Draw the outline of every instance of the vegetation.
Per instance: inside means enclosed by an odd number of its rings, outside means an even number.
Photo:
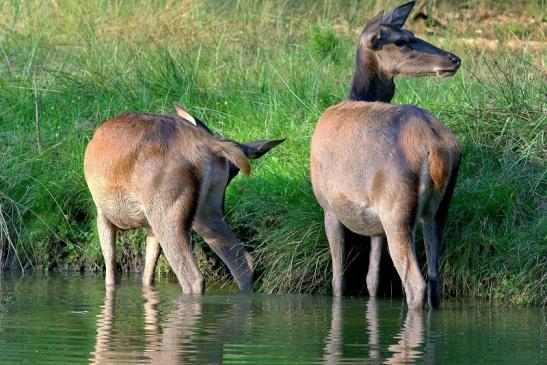
[[[181,102],[219,133],[240,141],[284,137],[288,140],[255,164],[252,178],[237,177],[227,192],[227,220],[252,250],[258,264],[257,290],[268,292],[296,291],[326,293],[330,291],[330,256],[322,225],[322,213],[313,196],[309,179],[309,142],[316,122],[323,110],[345,98],[353,69],[356,40],[365,21],[381,9],[395,6],[397,1],[305,1],[258,0],[222,1],[118,1],[0,1],[0,262],[8,269],[64,270],[83,269],[99,272],[103,264],[94,224],[95,210],[82,175],[82,153],[95,128],[105,119],[125,111],[172,112],[172,101]],[[461,2],[425,1],[406,24],[418,35],[462,57],[463,67],[453,78],[398,79],[395,103],[415,104],[433,112],[455,132],[464,147],[464,158],[447,228],[442,267],[443,287],[445,296],[497,299],[507,303],[547,305],[547,244],[545,156],[546,104],[544,2],[529,1],[511,2],[511,6],[483,0]],[[138,268],[142,260],[142,232],[121,238],[119,254],[125,270]],[[201,250],[202,263],[207,272],[219,271]],[[422,243],[416,247],[424,265]]]

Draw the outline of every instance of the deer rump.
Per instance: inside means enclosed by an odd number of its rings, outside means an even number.
[[[405,206],[414,213],[409,216],[417,217],[426,208],[433,210],[443,193],[449,179],[459,147],[453,134],[429,113],[415,106],[345,101],[326,110],[317,125],[312,144],[312,178],[321,206],[334,210],[343,224],[357,233],[365,235],[384,235],[384,227],[380,224],[379,211],[388,210],[394,206]]]
[[[175,201],[180,190],[185,188],[197,191],[196,198],[210,178],[211,165],[224,163],[219,157],[223,157],[231,162],[247,175],[250,173],[249,161],[241,149],[232,142],[223,140],[191,125],[183,119],[175,116],[140,113],[127,113],[111,119],[102,125],[96,132],[86,151],[84,170],[94,201],[111,222],[121,229],[126,229],[149,226],[146,216],[146,201],[161,193],[170,193]],[[173,184],[164,184],[168,178],[173,178]]]

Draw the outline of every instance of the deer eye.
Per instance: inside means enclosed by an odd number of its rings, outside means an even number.
[[[405,43],[405,41],[401,39],[399,39],[395,41],[394,44],[398,47],[402,47]]]

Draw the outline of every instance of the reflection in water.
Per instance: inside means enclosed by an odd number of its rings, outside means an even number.
[[[366,314],[369,344],[369,358],[372,360],[376,360],[372,363],[378,363],[380,359],[379,327],[378,312],[378,305],[375,297],[368,299],[366,307]]]
[[[145,312],[145,331],[146,355],[152,364],[182,364],[186,363],[184,356],[197,352],[191,342],[192,329],[201,314],[202,308],[200,300],[195,300],[195,296],[182,295],[179,300],[175,309],[171,312],[167,321],[163,328],[163,333],[159,337],[159,316],[157,306],[159,302],[159,295],[156,291],[149,287],[144,289],[143,294],[147,301],[144,306]]]
[[[333,297],[332,306],[331,327],[326,342],[324,353],[323,363],[328,365],[335,364],[339,364],[342,357],[342,348],[343,344],[342,331],[342,298],[337,296]]]
[[[407,313],[406,319],[402,329],[396,337],[399,341],[387,348],[394,354],[384,363],[391,364],[411,364],[415,362],[415,360],[421,357],[422,352],[416,349],[423,343],[423,318],[421,310],[409,310]]]
[[[264,301],[256,313],[253,309],[253,301],[241,296],[234,297],[234,302],[221,305],[208,305],[207,313],[203,313],[205,299],[201,296],[183,295],[175,302],[175,307],[166,315],[159,294],[153,287],[144,287],[142,291],[144,316],[144,323],[140,328],[139,342],[141,346],[135,347],[135,336],[124,336],[125,330],[114,323],[129,323],[133,328],[142,322],[127,314],[120,306],[116,307],[116,289],[107,288],[97,323],[95,351],[91,353],[90,363],[100,365],[119,363],[182,364],[193,363],[220,363],[226,360],[226,349],[231,347],[237,351],[237,356],[256,356],[258,353],[248,352],[254,346],[249,343],[246,349],[235,344],[238,338],[243,343],[253,341],[244,334],[250,323],[257,320],[262,320],[266,307],[270,311],[284,311],[289,332],[295,320],[299,320],[299,310],[303,305],[297,300],[286,307],[282,305],[277,308],[275,302]],[[421,311],[408,311],[403,326],[395,337],[395,343],[389,338],[382,344],[380,334],[387,332],[380,326],[378,301],[372,297],[366,304],[366,330],[368,334],[368,357],[371,363],[378,364],[382,362],[382,348],[389,350],[384,355],[384,364],[411,364],[423,354],[418,349],[423,341],[423,319]],[[344,351],[355,351],[355,348],[344,348],[344,318],[353,316],[351,312],[344,313],[344,298],[332,297],[330,326],[323,350],[323,363],[328,365],[345,363],[348,359]],[[353,321],[346,324],[347,332],[357,329],[362,334],[365,327]],[[357,357],[362,358],[367,356],[367,352],[363,352]],[[363,344],[360,349],[367,350],[367,344]],[[297,309],[294,316],[290,313],[293,309]],[[250,358],[260,362],[260,358]],[[113,320],[117,315],[118,321]]]
[[[385,364],[412,364],[421,357],[422,352],[418,350],[423,341],[423,317],[421,311],[407,311],[406,318],[402,328],[395,337],[397,342],[386,347],[391,353],[389,358],[384,361]],[[332,306],[331,326],[324,350],[323,364],[337,364],[342,363],[344,358],[343,349],[344,342],[343,335],[343,322],[342,299],[338,297],[333,297]],[[368,335],[369,359],[374,364],[380,363],[381,359],[380,334],[380,330],[378,312],[378,304],[375,298],[370,298],[367,303],[366,308],[366,316]]]
[[[448,301],[440,311],[423,312],[405,312],[402,301],[358,298],[336,298],[317,296],[208,293],[203,296],[181,295],[177,284],[164,283],[145,290],[131,282],[126,282],[105,293],[103,279],[82,276],[46,277],[28,276],[23,279],[10,273],[4,273],[0,286],[0,364],[103,364],[178,364],[316,364],[447,363],[465,363],[471,358],[477,363],[489,364],[510,363],[545,364],[547,356],[545,349],[545,312],[537,309],[510,309],[489,304],[471,306]],[[493,347],[497,351],[483,351]]]
[[[97,331],[95,351],[91,354],[92,358],[90,364],[138,363],[142,362],[154,364],[182,364],[187,363],[183,357],[196,352],[191,343],[192,328],[201,314],[201,302],[193,296],[182,295],[175,307],[170,314],[165,324],[160,329],[158,305],[160,301],[158,292],[150,287],[143,287],[144,305],[144,350],[141,352],[133,350],[128,351],[125,347],[122,339],[113,335],[113,327],[115,311],[115,289],[107,288],[103,305],[97,323]]]
[[[107,357],[112,351],[110,347],[112,343],[111,339],[113,316],[114,312],[115,290],[113,287],[106,287],[105,299],[97,322],[97,331],[95,351],[92,353],[93,357],[90,364],[107,364]]]

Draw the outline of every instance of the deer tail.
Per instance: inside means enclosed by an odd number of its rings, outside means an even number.
[[[216,155],[225,158],[236,166],[242,171],[245,176],[249,176],[251,171],[251,167],[249,161],[247,157],[242,150],[238,145],[230,141],[215,140],[215,143],[212,144],[212,152]]]
[[[451,170],[451,165],[449,153],[446,149],[442,149],[436,146],[432,146],[429,150],[428,162],[429,166],[429,173],[432,181],[436,190],[440,190],[444,185],[448,178]]]

